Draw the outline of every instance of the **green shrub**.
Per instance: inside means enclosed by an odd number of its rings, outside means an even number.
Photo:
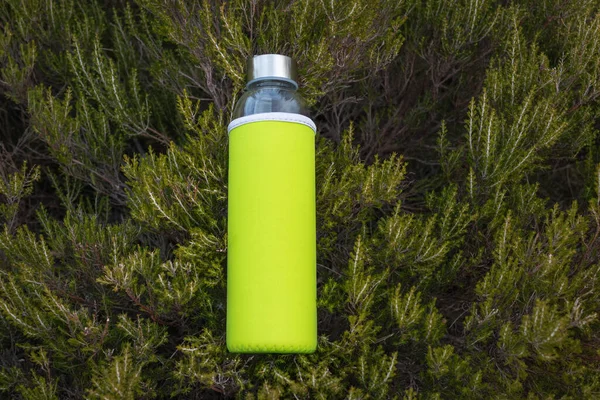
[[[98,398],[344,398],[451,399],[464,398],[591,399],[600,397],[600,199],[599,108],[600,86],[600,1],[549,0],[544,2],[341,0],[262,1],[140,0],[99,1],[5,0],[0,11],[0,397],[29,399]],[[266,52],[289,54],[299,62],[301,92],[308,100],[318,127],[316,154],[319,339],[318,352],[308,355],[241,355],[228,353],[225,346],[227,226],[227,124],[243,86],[246,57]]]

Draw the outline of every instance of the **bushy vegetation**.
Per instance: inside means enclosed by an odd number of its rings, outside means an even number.
[[[600,2],[596,0],[499,1],[291,0],[287,2],[186,0],[4,0],[0,8],[0,398],[45,399],[222,398],[579,399],[600,398],[600,141]],[[301,92],[309,102],[318,129],[316,149],[319,343],[317,353],[306,355],[242,355],[228,353],[225,346],[227,227],[227,124],[244,85],[245,59],[260,53],[283,53],[298,60]]]

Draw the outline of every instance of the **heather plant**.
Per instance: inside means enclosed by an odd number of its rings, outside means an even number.
[[[596,1],[536,1],[302,0],[288,1],[136,0],[100,1],[5,0],[0,11],[0,397],[22,399],[278,398],[417,399],[592,399],[600,397],[600,253],[600,161],[598,131],[600,124],[600,3]],[[225,347],[228,140],[226,127],[244,85],[245,59],[260,53],[282,53],[297,59],[301,89],[316,123],[318,347],[314,355],[232,354]]]

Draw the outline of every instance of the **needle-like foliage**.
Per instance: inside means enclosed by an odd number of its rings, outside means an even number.
[[[282,2],[259,0],[62,0],[4,0],[0,5],[0,399],[149,399],[153,398],[334,399],[600,399],[600,106],[600,2],[596,0],[499,1],[485,0],[293,0]],[[298,61],[300,90],[310,105],[316,125],[316,178],[318,305],[318,350],[307,355],[232,355],[225,347],[228,140],[226,128],[243,87],[246,58],[260,53],[283,53]]]

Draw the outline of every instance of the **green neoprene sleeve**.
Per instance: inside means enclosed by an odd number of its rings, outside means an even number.
[[[229,142],[227,297],[226,342],[229,351],[248,353],[310,353],[315,351],[317,342],[315,176],[315,140],[314,123],[306,117],[284,113],[270,113],[238,118],[230,124]]]

